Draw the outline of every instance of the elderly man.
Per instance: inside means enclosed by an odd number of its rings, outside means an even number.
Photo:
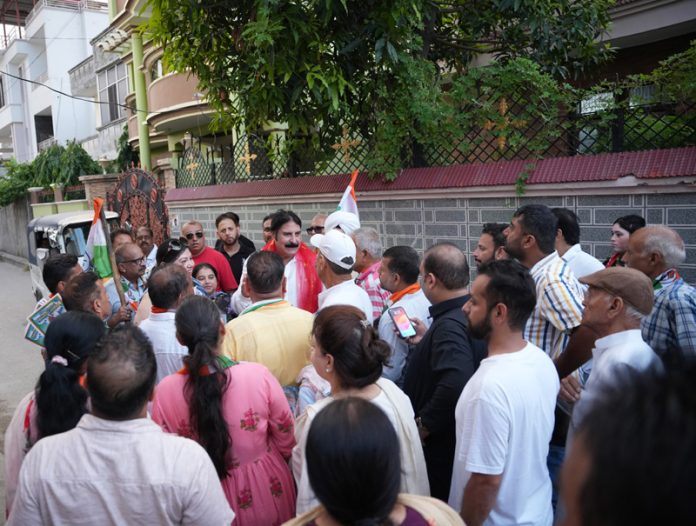
[[[314,215],[310,222],[310,226],[305,230],[310,237],[315,234],[323,234],[325,222],[327,218],[327,214],[321,212]]]
[[[422,441],[432,496],[446,501],[449,495],[456,439],[454,411],[463,388],[474,373],[485,354],[485,345],[472,339],[462,309],[463,305],[468,301],[469,268],[466,255],[455,245],[448,243],[439,243],[428,249],[421,264],[422,284],[423,292],[432,305],[429,310],[433,325],[428,328],[419,320],[413,320],[418,335],[407,340],[415,345],[404,372],[403,390],[410,398],[415,414],[420,436]]]
[[[472,252],[476,265],[477,269],[490,261],[503,259],[507,259],[508,255],[505,250],[505,237],[504,232],[508,225],[497,223],[487,223],[483,225],[481,234],[477,243],[476,249]]]
[[[630,235],[628,248],[623,258],[628,266],[642,272],[652,280],[655,296],[654,306],[651,313],[643,321],[641,326],[643,338],[668,366],[678,365],[687,359],[696,357],[696,289],[687,283],[680,277],[677,268],[686,258],[684,243],[680,236],[672,229],[662,226],[653,226],[639,229]]]
[[[268,251],[261,251],[249,257],[246,268],[246,278],[242,284],[245,295],[252,299],[252,304],[226,325],[226,332],[222,347],[222,353],[235,360],[258,362],[266,366],[286,390],[297,385],[296,380],[301,369],[308,363],[309,349],[309,338],[314,317],[308,312],[293,306],[284,298],[285,287],[284,266],[282,258],[278,254]]]
[[[180,343],[176,336],[175,318],[176,310],[185,298],[193,293],[192,285],[185,269],[175,264],[155,268],[148,281],[148,292],[152,305],[151,311],[148,318],[142,321],[139,326],[151,342],[153,347],[157,364],[157,384],[166,376],[180,370],[183,364],[183,358],[188,355],[188,348]]]
[[[356,247],[356,260],[353,270],[359,273],[354,282],[367,292],[373,307],[373,319],[378,319],[383,314],[390,293],[381,287],[379,276],[383,248],[377,231],[370,227],[363,227],[354,231],[351,235]]]
[[[41,439],[34,445],[24,460],[20,474],[18,490],[8,525],[39,524],[92,524],[229,525],[234,517],[207,452],[194,441],[163,432],[147,415],[147,404],[153,395],[156,375],[156,362],[149,341],[137,327],[125,326],[116,329],[102,340],[88,361],[87,382],[91,411],[83,416],[74,430]]]
[[[516,261],[494,261],[482,266],[472,286],[470,299],[463,307],[471,334],[486,341],[489,354],[464,388],[456,407],[457,445],[449,502],[454,509],[459,510],[466,523],[472,525],[536,524],[550,526],[553,520],[551,501],[552,488],[546,463],[549,441],[553,428],[555,401],[560,383],[553,363],[541,349],[525,340],[523,336],[526,321],[534,309],[536,296],[534,282],[526,269]]]
[[[157,246],[154,242],[153,230],[147,226],[139,226],[135,232],[135,242],[141,249],[146,258],[146,265],[148,269],[152,269],[156,264],[156,260]]]
[[[214,249],[207,246],[205,234],[202,224],[195,220],[184,223],[181,228],[181,235],[186,241],[188,247],[194,260],[195,265],[202,263],[207,263],[214,267],[217,273],[218,281],[218,287],[225,292],[231,292],[237,289],[238,285],[231,268],[226,258]]]
[[[274,238],[262,249],[277,253],[283,260],[285,266],[284,273],[286,280],[286,291],[285,296],[290,304],[312,313],[316,312],[318,305],[318,295],[322,289],[322,285],[316,272],[315,267],[316,254],[307,245],[302,242],[302,224],[300,219],[294,212],[287,210],[279,210],[271,215],[271,227]],[[240,313],[252,304],[251,299],[245,296],[241,288],[235,292],[232,298],[232,304],[235,312]]]
[[[129,243],[119,247],[115,252],[115,258],[118,270],[120,274],[120,281],[119,285],[123,289],[128,311],[123,313],[123,319],[119,321],[130,321],[132,316],[137,310],[140,301],[146,290],[146,283],[143,277],[146,270],[145,257],[139,246],[133,243]],[[117,292],[115,280],[111,279],[105,286],[108,297],[112,307],[112,314],[117,314],[121,306],[121,301]]]
[[[565,396],[575,400],[566,448],[570,445],[573,436],[587,414],[602,396],[608,386],[614,384],[619,376],[627,370],[639,372],[652,368],[661,369],[660,360],[650,347],[646,344],[641,335],[640,325],[643,318],[651,313],[653,305],[653,293],[652,284],[649,278],[637,270],[621,267],[610,267],[582,278],[579,281],[589,287],[585,295],[582,321],[584,325],[592,328],[598,336],[593,349],[593,368],[583,390],[572,376],[565,378],[562,386]]]
[[[426,297],[418,282],[420,271],[420,258],[418,254],[411,246],[395,246],[387,249],[382,256],[379,272],[379,279],[382,287],[391,293],[387,303],[388,307],[400,307],[404,309],[409,318],[421,319],[428,329],[431,324],[429,309],[431,304]],[[388,366],[383,368],[383,376],[401,385],[402,374],[407,361],[410,347],[408,343],[398,335],[394,323],[389,314],[385,313],[380,320],[378,328],[380,338],[389,344],[392,354]]]
[[[350,237],[339,230],[333,229],[324,234],[315,234],[310,241],[312,245],[318,248],[316,263],[317,274],[326,289],[318,295],[318,305],[319,309],[333,305],[350,305],[362,310],[368,322],[373,323],[373,307],[369,297],[365,290],[355,284],[351,276],[353,267],[355,263],[356,249],[355,245]]]
[[[250,255],[256,251],[254,243],[240,232],[240,220],[238,215],[233,212],[226,212],[218,216],[215,221],[218,240],[216,242],[215,249],[223,255],[230,265],[233,274],[238,284],[241,282],[241,278],[244,262]]]
[[[600,270],[605,267],[601,262],[589,254],[583,251],[580,242],[580,228],[578,218],[575,213],[566,208],[553,208],[552,211],[558,220],[558,224],[555,245],[556,250],[563,260],[567,262],[577,279]]]

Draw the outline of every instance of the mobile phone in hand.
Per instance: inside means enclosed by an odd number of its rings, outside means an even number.
[[[416,331],[407,314],[403,307],[394,307],[389,309],[388,310],[389,314],[401,337],[405,339],[416,335]]]

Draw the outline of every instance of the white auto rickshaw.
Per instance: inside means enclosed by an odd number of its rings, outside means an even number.
[[[28,256],[32,285],[32,291],[37,301],[50,294],[42,279],[43,265],[50,254],[66,253],[77,256],[81,265],[84,256],[89,231],[94,215],[94,211],[83,211],[79,212],[67,212],[39,217],[31,220],[27,227],[28,245],[29,249]],[[119,227],[118,214],[111,211],[105,211],[106,218],[111,230]]]

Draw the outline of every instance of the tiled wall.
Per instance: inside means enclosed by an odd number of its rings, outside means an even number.
[[[362,225],[375,227],[380,233],[385,247],[401,244],[410,245],[420,251],[439,241],[450,241],[471,252],[475,246],[481,231],[481,225],[486,222],[508,222],[516,208],[524,204],[539,203],[552,207],[563,206],[577,212],[581,222],[581,241],[585,250],[602,260],[611,255],[610,230],[613,220],[623,215],[634,213],[644,216],[649,224],[665,224],[676,229],[687,244],[687,261],[680,271],[689,283],[696,283],[696,193],[678,194],[653,194],[641,195],[540,197],[411,199],[374,201],[358,198]],[[337,201],[333,200],[306,204],[291,204],[279,201],[267,204],[218,206],[181,207],[175,203],[169,204],[173,231],[178,233],[179,225],[194,217],[204,224],[210,244],[215,241],[214,220],[219,213],[230,210],[239,214],[243,233],[261,246],[261,223],[264,216],[278,208],[289,208],[299,215],[305,228],[314,214],[320,211],[329,212],[335,209]]]

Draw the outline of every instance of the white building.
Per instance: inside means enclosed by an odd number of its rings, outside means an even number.
[[[95,135],[96,109],[93,101],[82,101],[51,91],[48,87],[71,95],[69,70],[92,54],[91,40],[108,26],[108,3],[92,0],[10,0],[8,14],[20,14],[15,26],[4,25],[0,43],[0,133],[0,154],[3,158],[14,157],[19,161],[30,161],[44,148],[55,143],[64,144],[70,140],[84,141]]]

